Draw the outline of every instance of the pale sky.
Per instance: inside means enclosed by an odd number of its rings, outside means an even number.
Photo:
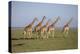
[[[73,17],[73,19],[70,25],[72,27],[76,28],[78,25],[77,21],[78,23],[78,6],[76,5],[71,5],[57,4],[43,3],[37,3],[25,2],[13,1],[12,4],[12,10],[11,14],[12,12],[11,21],[11,27],[24,27],[24,26],[29,24],[30,23],[31,23],[35,16],[38,17],[39,21],[41,21],[42,17],[45,16],[46,16],[47,19],[45,20],[51,19],[49,18],[53,18],[53,19],[58,16],[62,17],[61,18],[56,25],[58,27],[63,27],[66,22],[72,17]],[[36,25],[38,22],[35,22]],[[46,20],[45,22],[42,24],[45,24]]]

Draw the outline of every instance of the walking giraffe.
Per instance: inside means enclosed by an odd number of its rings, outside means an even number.
[[[51,19],[49,19],[44,26],[41,27],[39,31],[40,31],[40,34],[41,38],[48,38],[47,35],[47,28]]]
[[[47,18],[44,16],[43,15],[43,19],[35,26],[34,31],[37,32],[38,32],[38,31],[42,26],[43,21]]]
[[[72,19],[72,17],[64,26],[62,32],[63,30],[64,37],[67,37],[69,35],[69,31],[70,29],[69,24],[71,23]]]
[[[32,28],[34,24],[35,21],[39,21],[38,20],[36,16],[31,23],[27,26],[24,28],[24,33],[23,31],[24,37],[25,38],[26,33],[29,38],[31,38],[32,34]]]
[[[48,31],[47,29],[48,35],[52,35],[50,36],[54,38],[55,30],[55,25],[58,21],[60,19],[59,15],[58,17],[52,24],[48,26]]]

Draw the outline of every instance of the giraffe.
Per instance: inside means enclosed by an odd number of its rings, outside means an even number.
[[[43,15],[43,19],[35,26],[34,31],[37,32],[38,32],[38,31],[42,26],[43,21],[47,18],[44,16]]]
[[[41,27],[39,31],[40,31],[40,34],[41,38],[48,38],[46,34],[47,34],[47,28],[51,19],[49,19],[44,26]]]
[[[59,15],[56,20],[51,24],[48,26],[48,31],[47,29],[48,35],[51,35],[54,39],[55,29],[55,25],[58,21],[60,19]]]
[[[62,30],[65,37],[67,37],[69,35],[69,31],[70,29],[69,24],[71,23],[72,19],[72,18],[63,26],[63,30]]]
[[[24,34],[24,40],[25,38],[26,33],[29,38],[31,38],[32,34],[32,28],[34,24],[35,21],[39,21],[38,20],[36,16],[31,23],[27,26],[25,26],[23,34]]]

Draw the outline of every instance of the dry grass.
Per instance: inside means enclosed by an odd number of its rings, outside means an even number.
[[[37,39],[35,38],[37,34],[35,33],[33,33],[33,38],[31,39],[26,39],[28,38],[24,39],[23,36],[22,32],[23,34],[23,29],[13,29],[11,34],[12,36],[11,35],[12,43],[12,52],[28,52],[37,51],[41,51],[54,50],[59,50],[72,49],[77,49],[78,47],[78,36],[76,28],[75,30],[70,30],[69,36],[66,38],[64,38],[61,31],[60,30],[56,30],[55,35],[55,37],[54,38],[42,39]]]

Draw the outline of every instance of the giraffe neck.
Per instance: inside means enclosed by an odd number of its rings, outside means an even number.
[[[69,24],[68,25],[71,23],[72,19],[72,18],[65,24]]]
[[[45,16],[44,16],[41,22],[42,24],[45,18]]]
[[[46,28],[49,24],[50,18],[46,23]]]
[[[54,21],[51,25],[51,26],[55,26],[55,25],[58,21],[59,19],[57,17],[56,21]]]
[[[30,25],[33,26],[33,25],[36,20],[34,19]]]

